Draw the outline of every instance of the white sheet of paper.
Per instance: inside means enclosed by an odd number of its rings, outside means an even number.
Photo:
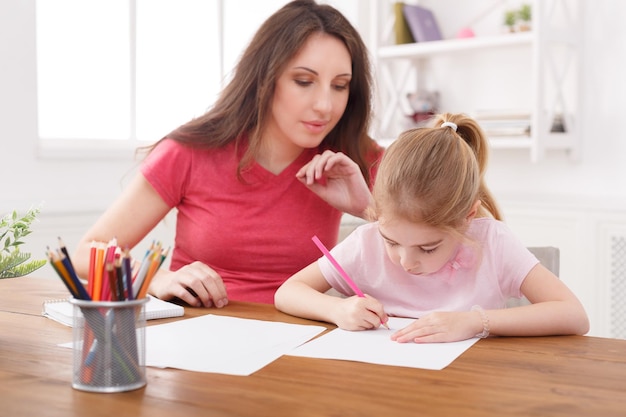
[[[146,326],[146,366],[169,367],[201,372],[210,372],[237,375],[249,375],[327,329],[323,326],[301,325],[213,315],[202,316],[159,325]]]
[[[336,329],[291,351],[287,355],[317,358],[347,360],[386,365],[439,370],[445,368],[470,347],[480,339],[474,338],[458,342],[418,344],[412,343],[398,343],[389,339],[392,333],[406,326],[416,319],[390,317],[388,324],[392,330],[388,330],[381,326],[378,330],[362,331],[348,331],[340,329]]]

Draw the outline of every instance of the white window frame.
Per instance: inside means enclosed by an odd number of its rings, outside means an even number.
[[[87,139],[47,138],[39,137],[37,141],[37,158],[44,159],[66,160],[71,159],[75,160],[132,159],[138,147],[151,144],[160,138],[143,141],[139,140],[135,137],[136,127],[136,81],[135,77],[136,49],[136,18],[137,0],[128,0],[130,9],[131,56],[130,73],[131,132],[132,136],[128,139]],[[217,19],[219,72],[222,85],[226,82],[230,71],[245,44],[239,44],[244,38],[234,39],[234,35],[242,32],[244,37],[252,35],[257,29],[254,24],[250,25],[245,19],[254,19],[258,24],[290,0],[277,0],[252,3],[259,9],[253,10],[248,7],[244,7],[247,11],[247,15],[241,15],[242,5],[230,0],[205,0],[216,2],[217,12]],[[358,28],[360,20],[367,20],[367,6],[363,7],[360,0],[318,0],[322,3],[327,3],[336,7],[346,15]],[[236,28],[225,28],[225,13],[229,13],[230,9],[236,14],[238,23]],[[225,51],[225,41],[234,41],[234,45],[229,42],[229,51]],[[40,1],[55,1],[53,0],[36,0]]]
[[[38,135],[37,156],[42,159],[87,159],[91,160],[112,159],[124,159],[133,157],[138,147],[149,145],[160,138],[156,138],[149,140],[139,140],[136,135],[136,96],[137,92],[136,77],[136,54],[137,0],[128,0],[129,6],[129,25],[130,61],[129,72],[130,82],[129,86],[130,92],[129,102],[130,108],[130,137],[126,139],[79,139],[57,138],[43,138]],[[218,54],[220,79],[224,80],[225,75],[224,50],[224,0],[207,0],[216,2],[217,12]],[[53,0],[37,0],[41,1],[55,1]]]

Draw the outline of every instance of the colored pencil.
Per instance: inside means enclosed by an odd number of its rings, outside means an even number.
[[[152,279],[163,262],[163,251],[160,243],[158,243],[154,249],[150,257],[151,257],[150,264],[148,270],[139,290],[137,298],[142,298],[146,296],[150,283]],[[167,252],[165,250],[165,255]]]
[[[58,237],[59,247],[60,250],[65,256],[68,260],[70,266],[73,271],[74,268],[72,262],[71,262],[69,253],[61,237]]]
[[[78,292],[74,284],[70,278],[68,273],[66,270],[57,254],[52,250],[49,247],[46,254],[49,261],[53,268],[57,273],[73,297],[78,298]]]
[[[59,238],[59,248],[56,252],[48,247],[46,253],[52,267],[75,299],[93,301],[122,301],[133,298],[132,272],[132,260],[127,249],[123,255],[117,244],[117,240],[113,239],[107,244],[100,242],[92,242],[89,254],[88,291],[78,277],[75,270],[64,242]],[[139,366],[135,331],[128,334],[116,334],[108,340],[105,334],[107,326],[105,322],[109,317],[112,310],[105,314],[98,308],[86,308],[80,307],[86,321],[84,329],[83,340],[81,380],[86,384],[92,383],[96,373],[101,373],[113,365],[109,363],[101,363],[97,358],[98,343],[109,340],[113,360],[129,381],[134,381],[141,373]],[[167,252],[162,252],[160,244],[155,248],[151,247],[150,256],[146,258],[146,263],[150,268],[144,266],[143,279],[147,285],[162,263]],[[132,327],[123,321],[132,317],[114,315],[116,321],[123,320],[115,325],[118,329]],[[147,289],[140,293],[145,298]],[[125,340],[118,340],[121,336]]]
[[[92,300],[86,289],[78,277],[72,265],[71,261],[69,257],[63,253],[59,254],[60,259],[76,289],[80,299],[87,300]]]
[[[102,293],[104,265],[105,248],[103,242],[98,242],[96,245],[96,257],[94,275],[94,286],[93,297],[94,301],[100,301],[102,298]]]
[[[133,288],[132,275],[131,258],[128,249],[124,249],[124,254],[122,258],[122,268],[124,279],[126,291],[126,300],[134,300]]]
[[[95,269],[96,257],[97,251],[96,242],[92,240],[90,247],[89,267],[88,274],[88,285],[87,290],[89,294],[93,300],[94,294],[94,289]]]
[[[150,282],[164,262],[169,252],[169,248],[164,250],[160,242],[152,242],[138,268],[133,268],[133,262],[128,249],[122,250],[117,244],[117,238],[111,239],[108,243],[93,241],[90,246],[88,279],[86,288],[77,276],[65,245],[59,236],[59,248],[56,252],[48,247],[46,253],[50,263],[74,298],[78,299],[98,301],[121,301],[142,298],[146,296]]]
[[[114,269],[115,269],[117,289],[118,299],[121,301],[126,299],[124,288],[124,278],[122,268],[122,260],[119,252],[116,252],[114,264]]]
[[[101,300],[106,301],[112,300],[113,296],[113,292],[115,291],[114,287],[111,287],[111,277],[109,273],[107,265],[113,265],[114,260],[115,252],[117,248],[117,239],[113,237],[108,243],[106,247],[106,251],[104,257],[104,266],[105,270],[102,282]],[[109,279],[104,279],[106,277]]]

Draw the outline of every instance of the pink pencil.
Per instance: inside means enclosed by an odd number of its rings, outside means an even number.
[[[312,239],[317,246],[321,251],[327,258],[339,273],[347,284],[348,284],[358,297],[366,297],[363,293],[349,276],[319,239],[317,236],[313,236]],[[388,324],[380,322],[385,328],[389,329]]]

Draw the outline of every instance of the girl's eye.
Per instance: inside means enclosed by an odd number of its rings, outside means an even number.
[[[428,249],[423,249],[423,248],[421,249],[423,253],[428,254],[435,252],[437,248],[435,247],[436,248]]]
[[[304,80],[300,80],[296,79],[295,82],[298,85],[303,87],[311,85],[313,83],[310,81]]]
[[[388,246],[393,247],[398,245],[397,243],[386,240],[385,241],[385,242]]]

